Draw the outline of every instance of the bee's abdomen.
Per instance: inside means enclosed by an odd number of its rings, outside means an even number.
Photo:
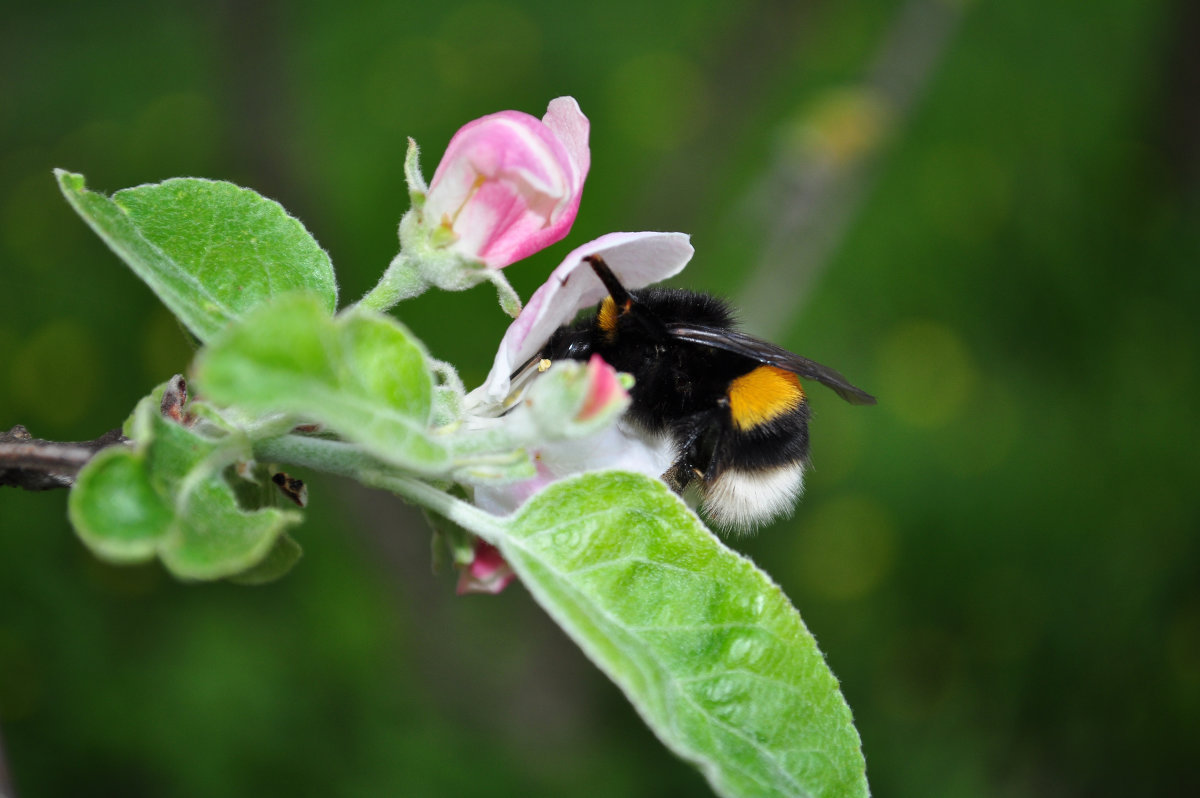
[[[791,512],[803,489],[803,477],[809,454],[808,420],[810,413],[802,392],[797,395],[781,388],[774,392],[757,387],[757,393],[738,396],[750,390],[750,383],[741,383],[736,391],[731,388],[724,431],[701,481],[704,512],[718,526],[739,530],[750,530]]]
[[[732,423],[739,430],[745,432],[761,427],[800,408],[806,399],[796,374],[770,365],[761,365],[731,381],[727,390],[727,394]]]
[[[725,418],[721,444],[705,474],[712,481],[729,469],[753,471],[806,464],[809,452],[808,424],[810,409],[800,382],[793,373],[769,365],[760,365],[730,381],[725,396]]]
[[[726,468],[714,479],[703,482],[703,511],[717,525],[728,529],[748,531],[791,512],[803,489],[803,462],[793,461],[764,468],[746,469],[736,467]]]

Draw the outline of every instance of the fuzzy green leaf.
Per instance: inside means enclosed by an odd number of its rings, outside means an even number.
[[[302,548],[289,534],[283,533],[276,540],[271,550],[263,560],[248,570],[230,577],[230,581],[241,585],[256,586],[270,583],[286,575],[302,557]]]
[[[135,563],[153,559],[162,540],[167,534],[173,519],[171,507],[151,485],[144,455],[124,446],[113,446],[99,452],[79,474],[68,499],[68,514],[72,524],[86,545],[101,558],[113,563]]]
[[[299,513],[270,507],[243,509],[224,473],[230,456],[223,448],[229,442],[209,439],[162,416],[158,411],[161,389],[140,402],[130,427],[135,436],[133,447],[111,447],[98,454],[80,473],[69,497],[69,517],[81,538],[100,558],[119,563],[146,561],[157,555],[174,575],[189,579],[214,579],[245,572],[265,559],[285,528],[300,521]]]
[[[720,796],[865,796],[868,792],[860,741],[837,682],[796,610],[777,586],[748,560],[727,548],[660,482],[634,474],[604,471],[557,482],[535,497],[510,521],[498,544],[528,589],[586,653],[621,687],[653,731],[677,754],[697,765]]]
[[[450,465],[447,449],[427,434],[433,406],[433,382],[422,347],[395,319],[362,309],[331,319],[315,298],[304,294],[284,295],[246,317],[243,323],[229,328],[200,353],[195,364],[195,380],[209,400],[264,413],[285,412],[307,422],[317,422],[383,460],[425,474],[444,474]]]
[[[276,294],[302,289],[315,293],[328,315],[336,309],[337,291],[330,259],[303,226],[275,202],[227,182],[190,178],[179,178],[118,191],[111,198],[86,190],[83,176],[56,169],[60,189],[73,208],[121,259],[140,277],[200,340],[207,340],[228,324]]]

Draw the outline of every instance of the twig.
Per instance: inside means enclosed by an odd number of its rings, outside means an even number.
[[[100,450],[126,441],[119,428],[111,430],[92,441],[74,442],[56,442],[33,438],[24,426],[16,425],[6,432],[0,433],[0,486],[11,486],[32,491],[71,487],[79,470]]]

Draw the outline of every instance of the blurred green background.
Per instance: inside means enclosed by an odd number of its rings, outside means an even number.
[[[592,5],[516,2],[3,3],[0,27],[0,429],[19,422],[44,439],[88,439],[119,423],[142,394],[186,365],[191,350],[166,311],[66,207],[49,173],[56,165],[81,172],[102,192],[183,174],[233,180],[283,202],[332,254],[346,302],[363,294],[395,252],[406,135],[423,144],[427,176],[456,127],[482,114],[513,107],[540,116],[551,97],[572,93],[591,119],[593,164],[576,227],[565,241],[508,272],[525,297],[569,249],[612,229],[689,231],[698,256],[676,283],[739,298],[748,328],[839,369],[880,398],[878,408],[854,408],[814,389],[813,470],[794,519],[735,542],[781,583],[820,642],[858,720],[874,794],[940,796],[1200,795],[1200,547],[1195,396],[1200,395],[1200,6],[1187,0],[786,2],[609,2]],[[454,597],[452,575],[430,575],[427,525],[396,499],[325,478],[311,480],[312,510],[298,535],[308,555],[288,579],[265,588],[176,584],[156,567],[108,568],[86,553],[65,522],[65,493],[0,492],[0,738],[20,796],[481,795],[667,796],[707,794],[703,780],[659,746],[622,698],[515,586],[499,597]],[[425,296],[396,310],[438,356],[459,364],[469,385],[483,379],[505,322],[486,286],[464,294]]]

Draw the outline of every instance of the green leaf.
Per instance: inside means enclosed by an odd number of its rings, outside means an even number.
[[[151,485],[144,456],[124,446],[113,446],[99,452],[79,474],[68,498],[68,517],[84,543],[101,558],[114,563],[134,563],[154,559],[161,541],[167,534],[173,518],[171,507]]]
[[[621,687],[643,718],[668,747],[700,768],[718,794],[726,796],[865,796],[868,792],[860,741],[836,680],[798,614],[781,590],[748,560],[723,546],[663,483],[635,474],[602,471],[557,482],[531,500],[508,524],[508,533],[499,537],[500,549],[528,589],[596,664]]]
[[[284,529],[300,521],[300,513],[269,507],[243,510],[223,472],[241,452],[231,439],[211,440],[159,414],[160,389],[140,402],[129,427],[136,437],[134,447],[112,447],[100,453],[82,469],[69,497],[69,517],[84,543],[100,558],[120,563],[150,560],[157,554],[172,573],[186,579],[215,579],[247,571],[268,557]]]
[[[308,422],[318,422],[384,461],[427,475],[442,475],[450,467],[449,451],[427,433],[433,406],[433,383],[424,350],[395,319],[362,309],[330,319],[316,299],[303,293],[279,297],[215,339],[196,357],[195,380],[209,400],[264,413],[286,412]]]
[[[263,560],[248,570],[230,577],[230,581],[241,585],[256,586],[272,582],[287,574],[302,557],[302,548],[289,534],[283,533],[276,540],[271,550]]]
[[[60,189],[73,208],[121,259],[141,278],[202,342],[272,296],[301,289],[313,292],[328,315],[336,309],[337,291],[330,259],[299,221],[288,215],[278,203],[227,182],[182,177],[119,191],[111,198],[86,190],[83,176],[56,169]]]

